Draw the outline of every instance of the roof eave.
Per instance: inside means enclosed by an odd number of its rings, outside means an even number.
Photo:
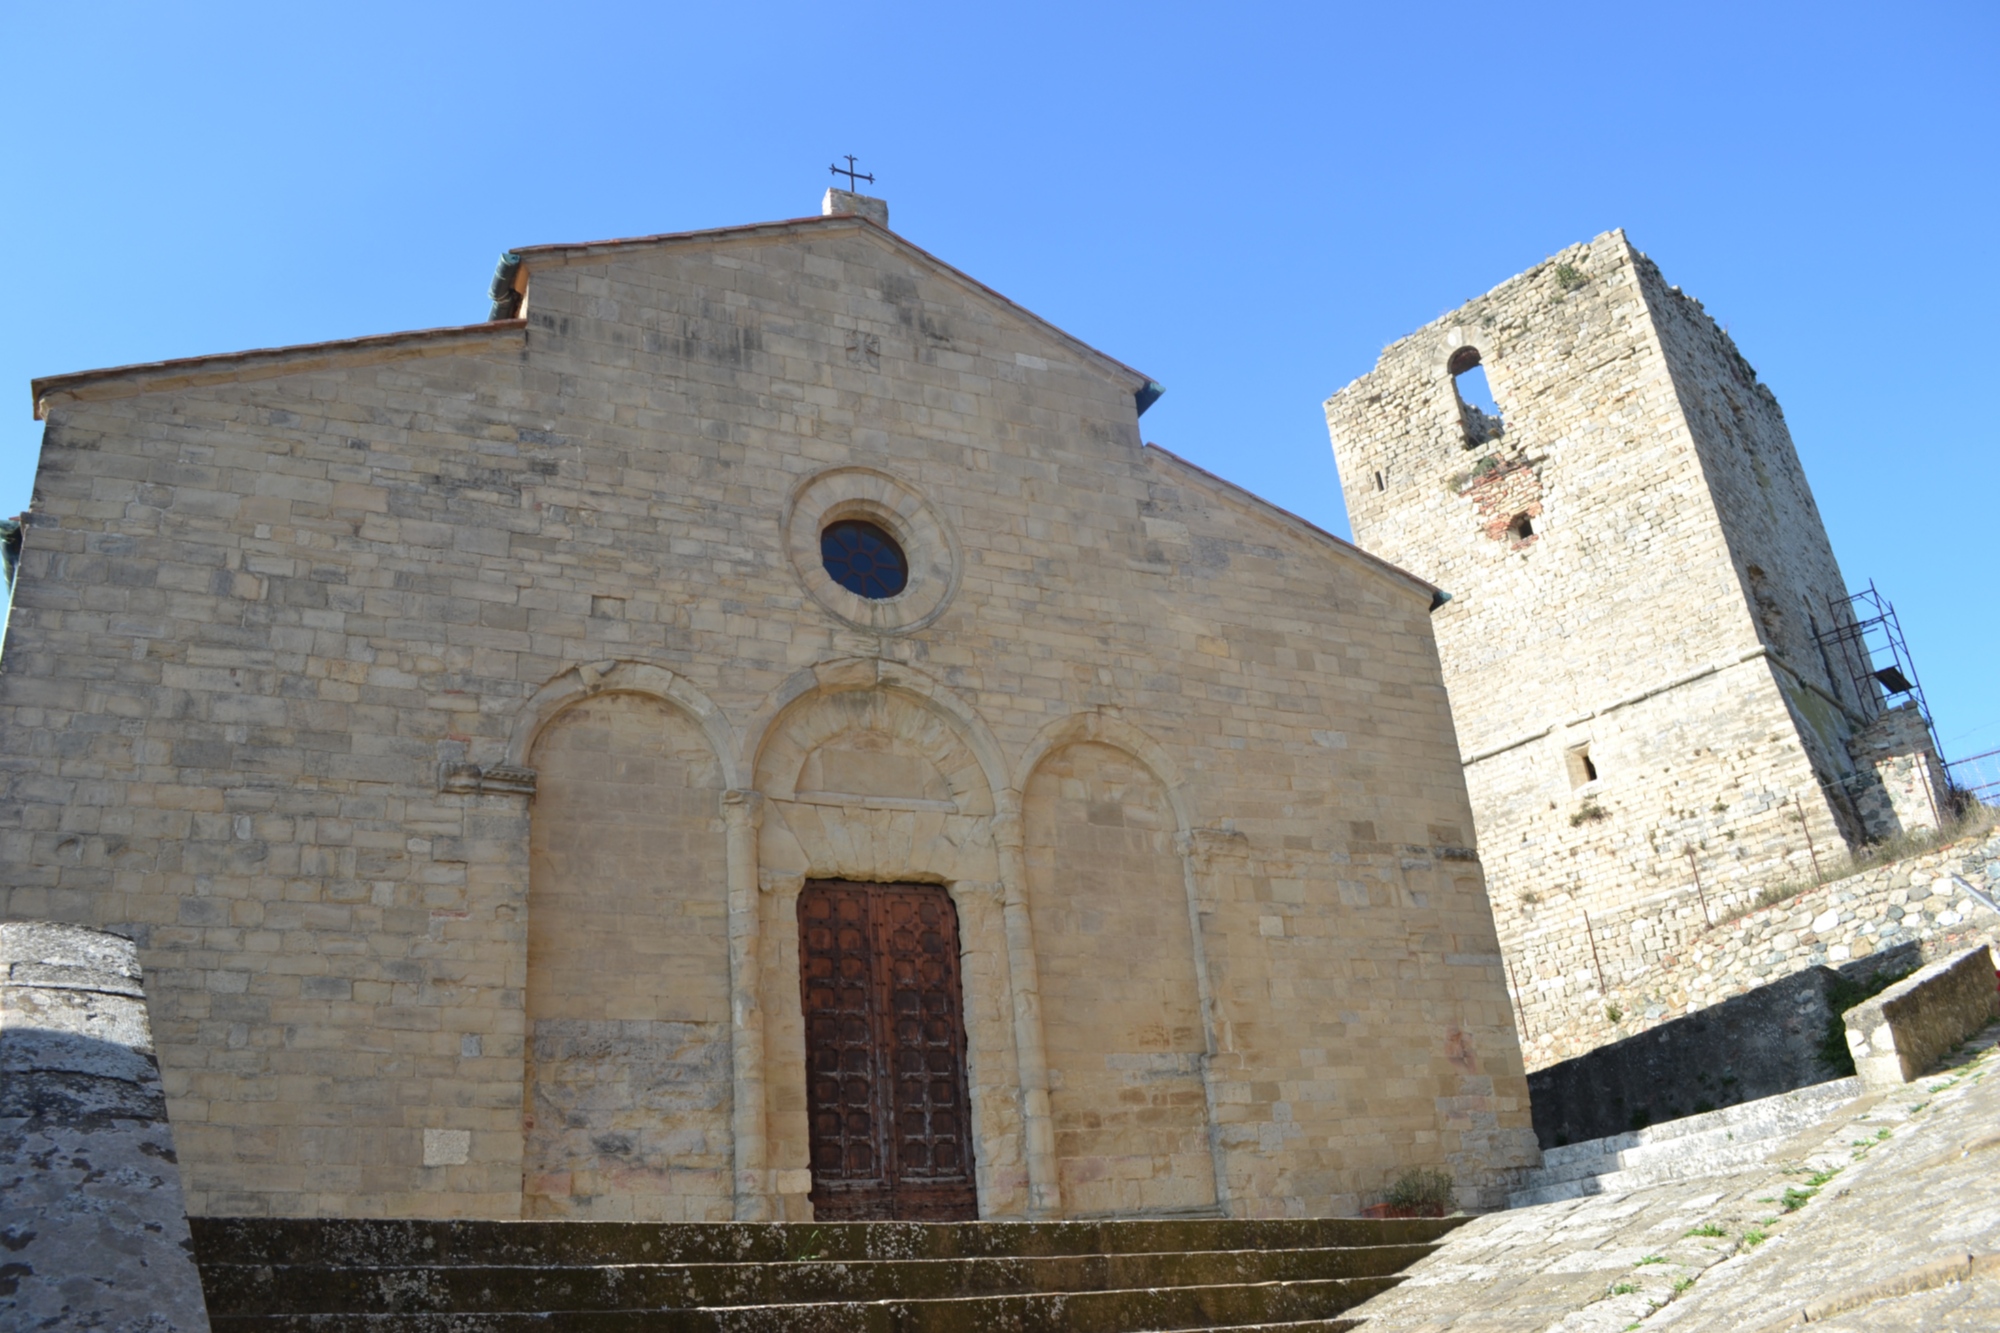
[[[961,283],[1056,337],[1128,382],[1130,391],[1137,397],[1158,384],[1149,375],[1113,357],[872,219],[856,213],[834,213],[769,222],[576,243],[559,243],[514,247],[512,253],[520,255],[530,271],[539,255],[565,262],[590,259],[628,248],[688,244],[735,239],[750,239],[831,226],[846,229],[869,229],[956,282]]]
[[[168,382],[196,384],[293,371],[318,362],[351,362],[378,359],[414,348],[431,355],[525,331],[525,318],[477,323],[141,363],[46,376],[30,380],[35,419],[44,419],[56,401],[115,396],[117,387],[127,384],[126,392],[141,392]]]
[[[1340,552],[1409,587],[1429,599],[1433,610],[1451,597],[1444,590],[1412,573],[1343,539],[1296,514],[1156,444],[1147,442],[1144,449],[1200,477],[1275,523],[1331,545]]]

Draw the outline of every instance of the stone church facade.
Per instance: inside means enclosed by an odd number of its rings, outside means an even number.
[[[1587,935],[1586,912],[1638,923],[1667,896],[1705,894],[1713,910],[1746,903],[1764,886],[1833,871],[1851,845],[1939,824],[1950,798],[1925,722],[1913,704],[1889,708],[1865,658],[1836,642],[1855,623],[1843,579],[1779,405],[1723,329],[1616,230],[1566,250],[1386,348],[1374,370],[1331,396],[1325,410],[1356,539],[1367,549],[1438,582],[1452,597],[1434,618],[1497,921],[1525,986],[1563,987],[1564,977],[1539,974],[1515,946],[1529,937]],[[1465,399],[1458,382],[1475,368],[1488,375],[1498,418]]]
[[[1535,1154],[1522,1067],[1431,623],[1435,588],[1140,440],[1137,417],[1159,388],[891,233],[878,202],[834,194],[821,218],[518,252],[487,324],[61,376],[35,383],[46,434],[0,679],[0,864],[6,916],[102,925],[137,939],[192,1213],[681,1219],[1350,1214],[1411,1166],[1450,1169],[1465,1204],[1489,1203]]]

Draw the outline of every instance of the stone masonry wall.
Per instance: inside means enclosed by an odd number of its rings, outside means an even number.
[[[1698,300],[1667,284],[1656,266],[1640,255],[1635,266],[1706,483],[1760,638],[1795,674],[1781,680],[1798,731],[1851,841],[1890,836],[1937,823],[1934,815],[1915,825],[1900,822],[1871,798],[1881,785],[1872,765],[1856,763],[1849,749],[1852,736],[1882,712],[1882,697],[1857,649],[1828,649],[1817,636],[1853,621],[1842,576],[1777,399]]]
[[[1591,912],[1588,928],[1573,908],[1531,909],[1503,943],[1509,962],[1530,1070],[1546,1067],[1814,965],[1838,966],[1871,955],[1914,947],[1923,959],[1934,959],[1982,942],[2000,944],[2000,918],[1952,881],[1953,874],[2000,901],[2000,832],[1989,832],[1933,851],[1830,881],[1770,907],[1744,911],[1755,899],[1755,886],[1706,887],[1706,906],[1691,886],[1624,911]]]
[[[1476,1203],[1534,1157],[1524,1080],[1430,621],[1429,589],[1139,441],[1133,393],[1145,382],[866,221],[834,218],[631,244],[525,250],[526,316],[505,324],[59,380],[41,388],[47,430],[0,680],[0,909],[128,931],[154,980],[154,1030],[194,1212],[210,1214],[659,1217],[810,1215],[795,897],[805,876],[943,882],[959,911],[981,1209],[990,1217],[1063,1210],[1061,1160],[1106,1170],[1095,1207],[1200,1205],[1241,1213],[1342,1214],[1411,1166],[1447,1166]],[[1183,975],[1151,977],[1168,935],[1036,924],[1025,862],[1147,841],[1147,901],[1177,903],[1192,940],[1201,1043],[1190,1051]],[[814,519],[862,507],[907,540],[913,587],[893,604],[861,602],[818,567]],[[1128,989],[1107,1047],[1089,1005],[1052,1002],[1095,948],[1099,989],[1152,987],[1176,1015],[1164,1035],[1141,1031]],[[1048,1057],[1064,1085],[1158,1100],[1161,1117],[1131,1112],[1132,1138],[1084,1141],[1089,1108],[1049,1110]],[[1174,827],[1110,823],[1110,769],[1086,743],[1144,767]],[[1071,803],[1023,829],[1024,791]],[[1088,758],[1096,774],[1037,777]]]
[[[1822,704],[1797,673],[1823,674],[1804,637],[1804,595],[1842,591],[1775,405],[1713,323],[1661,283],[1652,264],[1615,231],[1565,251],[1385,349],[1376,368],[1330,398],[1326,413],[1357,540],[1453,594],[1434,618],[1501,936],[1517,932],[1526,907],[1606,915],[1684,883],[1690,861],[1712,882],[1755,882],[1810,873],[1806,829],[1823,850],[1843,850],[1856,830],[1821,792],[1830,744],[1800,718],[1800,698]],[[1773,528],[1770,544],[1812,548],[1792,563],[1755,549],[1786,593],[1782,617],[1759,618],[1736,528],[1747,523]],[[1452,376],[1474,348],[1502,415],[1501,433],[1467,430]],[[1834,731],[1850,724],[1837,708],[1822,706]]]

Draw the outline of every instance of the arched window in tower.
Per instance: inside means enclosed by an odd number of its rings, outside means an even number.
[[[1464,447],[1469,449],[1498,440],[1504,429],[1500,411],[1493,397],[1482,362],[1480,350],[1475,347],[1463,345],[1448,358],[1447,369],[1453,378],[1454,393],[1465,438]]]

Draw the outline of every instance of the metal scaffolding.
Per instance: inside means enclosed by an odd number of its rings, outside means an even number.
[[[1867,588],[1844,598],[1826,598],[1831,626],[1815,635],[1830,674],[1837,671],[1847,676],[1866,711],[1877,711],[1913,702],[1923,720],[1940,765],[1944,762],[1936,726],[1893,604],[1877,590],[1871,578]],[[1865,707],[1872,700],[1875,709]]]

